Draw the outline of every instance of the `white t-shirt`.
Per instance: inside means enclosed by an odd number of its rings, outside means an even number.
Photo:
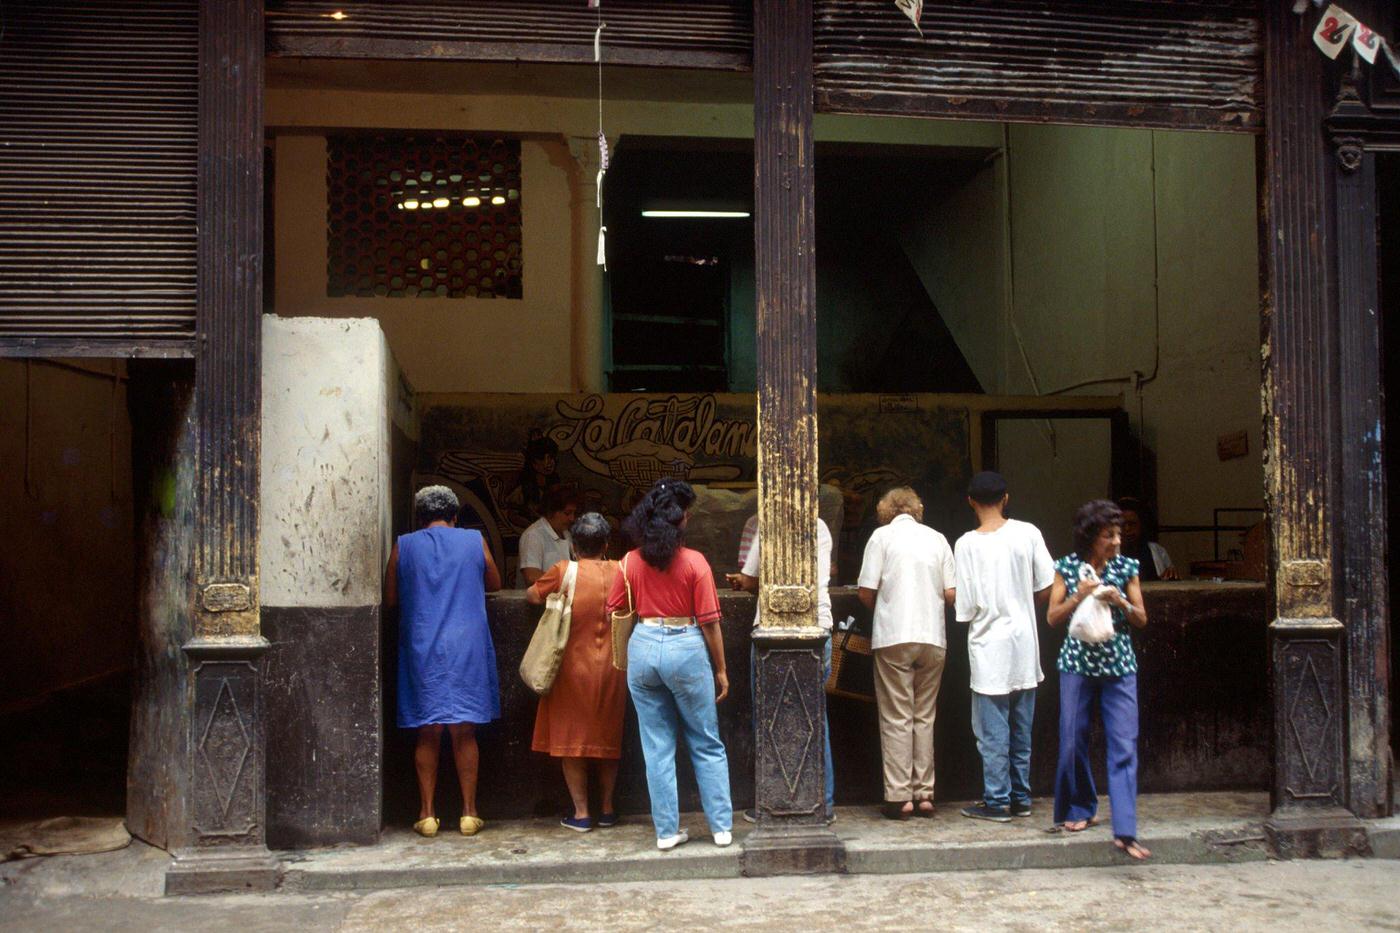
[[[833,626],[830,590],[830,574],[833,540],[828,528],[824,521],[817,519],[817,624],[829,632]],[[740,571],[743,575],[759,578],[760,546],[758,533],[755,529],[745,561]],[[758,626],[759,620],[757,609],[754,624]]]
[[[874,532],[866,547],[858,581],[859,587],[877,590],[871,645],[873,649],[908,643],[930,644],[947,648],[944,591],[956,585],[956,569],[952,551],[943,535],[904,513]]]
[[[972,691],[985,695],[1001,695],[1036,687],[1044,677],[1040,666],[1034,593],[1051,586],[1054,578],[1054,563],[1040,532],[1033,524],[1009,519],[1002,527],[991,533],[969,532],[958,538],[955,552],[957,571],[956,619],[969,624],[968,640]]]
[[[545,571],[560,561],[571,559],[571,536],[567,529],[562,536],[557,535],[546,519],[542,516],[529,526],[519,538],[518,561],[515,587],[522,590],[530,585],[522,572],[527,568]]]

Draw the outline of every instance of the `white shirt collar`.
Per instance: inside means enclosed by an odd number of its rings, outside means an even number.
[[[912,514],[902,513],[893,518],[890,523],[892,525],[903,520],[917,521]]]

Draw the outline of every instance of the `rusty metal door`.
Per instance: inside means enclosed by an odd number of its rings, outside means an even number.
[[[195,225],[198,87],[197,0],[142,0],[99,4],[86,0],[13,0],[5,3],[0,43],[0,355],[188,355],[192,347],[196,299]]]
[[[294,57],[557,62],[592,62],[597,13],[582,2],[551,0],[462,0],[453,4],[428,0],[389,0],[332,5],[318,0],[269,0],[266,6],[270,56]],[[752,7],[749,0],[606,0],[605,11],[604,61],[615,64],[736,70],[749,69],[752,59]]]
[[[817,110],[826,112],[1258,132],[1261,125],[1262,75],[1262,33],[1258,0],[1003,0],[993,3],[970,0],[934,0],[924,3],[920,34],[894,4],[852,0],[815,0],[815,89]]]

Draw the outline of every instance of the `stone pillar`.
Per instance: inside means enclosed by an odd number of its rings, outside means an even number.
[[[584,392],[606,392],[607,388],[604,370],[605,349],[604,290],[604,268],[597,264],[597,241],[600,222],[597,176],[600,165],[598,141],[596,137],[568,137],[568,148],[573,161],[573,171],[571,220],[573,225],[572,362],[573,390]],[[610,147],[617,141],[609,140]]]
[[[1337,424],[1339,374],[1333,210],[1332,159],[1323,130],[1328,61],[1313,48],[1307,19],[1295,16],[1286,3],[1265,4],[1267,106],[1265,125],[1264,246],[1268,262],[1264,302],[1267,493],[1273,538],[1272,578],[1277,609],[1270,625],[1274,735],[1273,813],[1265,827],[1276,850],[1284,856],[1342,853],[1367,849],[1364,828],[1347,808],[1347,737],[1349,698],[1345,673],[1346,629],[1335,584],[1341,516]]]
[[[743,861],[745,874],[763,875],[845,870],[845,848],[825,824],[823,743],[826,724],[821,658],[825,634],[816,624],[816,582],[817,456],[812,45],[813,15],[811,0],[773,0],[754,5],[755,169],[755,228],[757,309],[760,566],[759,625],[754,634],[756,672],[755,729],[757,829],[746,840]]]
[[[190,836],[167,873],[167,893],[274,888],[279,871],[265,844],[264,736],[260,678],[266,640],[261,636],[258,581],[259,445],[261,390],[263,91],[264,18],[262,0],[212,0],[200,4],[198,290],[195,412],[197,443],[194,552],[193,638],[183,646],[190,674],[189,793]]]

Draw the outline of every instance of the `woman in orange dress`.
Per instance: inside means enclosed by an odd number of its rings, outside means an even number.
[[[619,767],[627,693],[625,675],[612,666],[610,621],[604,605],[619,565],[605,557],[611,527],[604,517],[592,511],[578,518],[570,529],[578,562],[570,634],[558,675],[548,694],[539,700],[532,749],[561,759],[565,781],[573,802],[573,814],[560,821],[563,826],[581,832],[615,825],[618,820],[613,802]],[[561,588],[570,562],[562,560],[546,571],[526,592],[527,601],[538,606]],[[596,766],[601,808],[595,820],[590,814],[587,769],[591,760]]]

